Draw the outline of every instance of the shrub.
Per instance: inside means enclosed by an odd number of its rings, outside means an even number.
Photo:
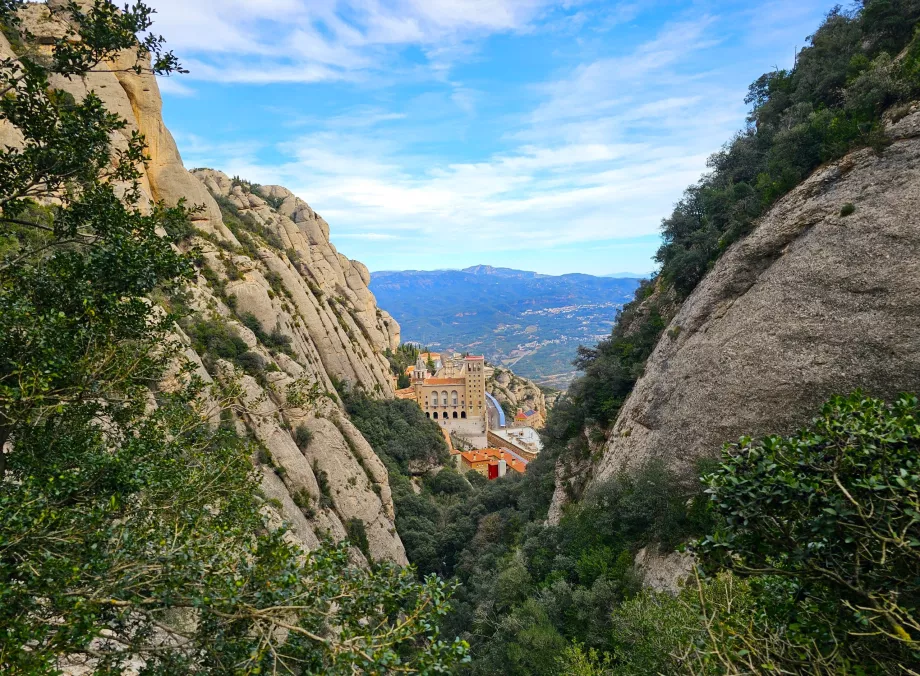
[[[915,396],[903,396],[892,405],[857,394],[832,399],[809,427],[790,437],[745,438],[724,450],[722,466],[706,478],[713,508],[722,525],[698,545],[707,566],[753,577],[752,591],[770,626],[785,637],[786,650],[771,656],[776,664],[795,665],[805,654],[817,664],[858,666],[865,673],[896,673],[900,665],[920,662],[920,407]]]
[[[841,209],[840,214],[843,217],[849,216],[855,212],[856,208],[852,203],[845,203]]]
[[[312,431],[304,425],[302,424],[295,429],[294,436],[295,442],[302,452],[307,449],[311,442],[313,437]]]
[[[365,523],[361,518],[352,518],[347,521],[345,526],[349,542],[360,550],[368,561],[372,561],[370,553]]]
[[[465,478],[452,468],[446,467],[427,479],[427,486],[432,492],[436,494],[457,495],[471,492],[472,488]]]
[[[321,495],[320,500],[320,507],[325,509],[333,506],[331,491],[329,484],[327,472],[318,468],[318,464],[315,460],[312,467]]]
[[[237,357],[235,361],[246,373],[254,377],[260,377],[263,373],[265,369],[265,361],[263,357],[257,353],[252,351],[247,351]]]

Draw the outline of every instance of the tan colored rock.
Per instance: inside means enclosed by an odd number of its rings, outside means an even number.
[[[644,586],[652,588],[656,591],[678,594],[693,571],[695,560],[691,554],[677,551],[662,552],[658,545],[653,544],[643,548],[638,552],[634,560],[635,569],[641,578]]]
[[[190,348],[186,353],[205,382],[240,382],[243,397],[235,404],[234,421],[240,433],[252,434],[264,448],[260,462],[263,489],[274,525],[289,524],[289,536],[309,550],[326,536],[343,541],[349,519],[361,519],[366,526],[372,558],[406,563],[405,551],[394,526],[394,511],[386,469],[354,426],[348,421],[332,385],[333,376],[385,398],[393,395],[388,363],[382,353],[399,345],[399,325],[378,307],[368,288],[368,268],[341,255],[329,241],[329,225],[304,202],[282,187],[270,186],[253,191],[217,171],[186,172],[173,137],[162,120],[162,103],[156,79],[148,70],[138,74],[132,71],[137,54],[124,53],[105,69],[78,79],[56,78],[52,84],[81,99],[93,91],[111,111],[126,119],[126,128],[112,139],[115,148],[125,148],[135,130],[145,135],[149,157],[140,183],[146,209],[155,201],[201,208],[191,217],[195,226],[209,237],[195,239],[210,277],[218,282],[213,289],[203,273],[188,294],[195,319],[225,321],[269,367],[255,379],[211,355],[197,354]],[[27,4],[23,10],[25,25],[39,39],[64,36],[67,27],[42,4]],[[316,384],[325,395],[304,410],[290,408],[285,392],[296,381],[305,385]],[[235,209],[256,246],[244,248],[226,223],[218,199],[227,208]],[[324,509],[314,467],[325,472],[335,492],[333,505]],[[315,432],[306,454],[296,445],[292,431],[300,424]],[[0,125],[0,144],[21,145],[22,137],[10,125]],[[201,406],[215,423],[221,418],[217,402],[205,397]],[[245,312],[256,316],[259,331],[252,331],[240,322]],[[7,40],[0,34],[0,57],[14,56]],[[173,372],[162,386],[175,387],[178,374]]]
[[[696,458],[717,455],[722,444],[746,435],[787,434],[809,421],[829,397],[862,388],[869,395],[890,399],[903,391],[916,391],[920,378],[920,161],[920,112],[916,111],[891,129],[895,142],[881,155],[863,149],[819,170],[764,215],[753,233],[730,248],[675,315],[614,425],[595,479],[599,480],[653,458],[661,458],[677,469],[690,471]],[[844,204],[854,204],[855,212],[847,217],[840,214]]]
[[[504,368],[496,367],[491,377],[487,379],[486,385],[487,391],[491,394],[501,403],[507,403],[513,411],[520,409],[524,411],[533,410],[539,413],[545,421],[547,410],[544,394],[538,386],[530,380],[523,378]]]

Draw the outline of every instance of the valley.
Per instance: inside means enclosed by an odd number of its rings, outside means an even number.
[[[572,363],[579,345],[591,346],[608,336],[621,307],[632,299],[639,284],[639,278],[598,277],[581,274],[556,276],[489,266],[475,266],[463,270],[372,272],[370,288],[377,300],[401,324],[403,340],[441,351],[452,350],[482,354],[493,364],[512,368],[519,375],[547,387],[564,390],[577,374]]]

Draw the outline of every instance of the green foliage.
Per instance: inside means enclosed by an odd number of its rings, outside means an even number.
[[[459,495],[471,492],[472,488],[468,481],[455,470],[450,467],[446,467],[427,479],[426,483],[429,490],[436,495]]]
[[[334,506],[328,478],[328,473],[324,470],[319,469],[318,464],[315,460],[312,469],[321,493],[320,502],[320,507],[326,509]]]
[[[295,442],[300,449],[302,451],[306,450],[309,446],[313,438],[313,434],[311,430],[301,423],[294,431],[294,438]]]
[[[408,388],[411,384],[411,379],[406,373],[408,366],[414,366],[420,353],[419,348],[413,345],[404,345],[399,345],[395,352],[388,348],[386,349],[384,354],[389,361],[392,372],[397,378],[397,389],[403,389]]]
[[[372,561],[370,553],[365,523],[359,518],[351,518],[345,524],[345,526],[349,542],[360,550],[368,561]]]
[[[753,578],[750,589],[765,620],[761,650],[772,629],[783,636],[783,647],[771,646],[771,660],[777,665],[796,665],[806,658],[831,670],[859,665],[862,673],[896,673],[901,665],[920,663],[920,470],[917,465],[920,448],[920,406],[915,396],[904,396],[892,405],[856,394],[831,400],[810,427],[789,438],[742,439],[738,444],[726,447],[720,469],[707,477],[713,508],[722,521],[720,528],[699,544],[706,563],[716,569],[725,568]]]
[[[139,184],[144,138],[133,134],[126,149],[113,150],[109,140],[126,125],[90,94],[80,102],[48,86],[52,76],[80,76],[105,67],[121,49],[154,56],[153,71],[176,70],[175,60],[148,31],[150,10],[141,3],[120,8],[104,0],[87,3],[58,3],[53,7],[75,30],[47,46],[51,54],[34,60],[28,35],[19,36],[21,61],[0,62],[0,120],[22,131],[23,145],[0,151],[0,447],[0,662],[0,672],[11,674],[57,674],[66,659],[87,659],[95,674],[123,673],[131,660],[142,660],[144,674],[215,673],[444,673],[464,658],[463,643],[442,641],[435,626],[447,610],[447,587],[434,579],[418,582],[413,571],[386,564],[365,571],[351,567],[347,548],[327,545],[307,554],[290,542],[285,531],[271,528],[250,459],[258,451],[250,441],[237,437],[228,414],[214,427],[198,408],[208,392],[171,338],[174,317],[157,311],[147,297],[168,298],[174,310],[182,310],[180,287],[193,276],[193,263],[173,248],[172,239],[184,236],[188,210],[142,203]],[[196,345],[224,359],[254,361],[239,337],[215,319],[187,324]],[[8,32],[16,32],[18,0],[0,0],[0,21]],[[159,383],[178,361],[180,369],[167,392]]]
[[[439,427],[431,420],[427,418],[416,403],[408,400],[375,400],[359,392],[345,392],[343,398],[350,418],[388,467],[395,467],[399,473],[409,475],[409,463],[415,463],[429,467],[444,464],[448,458],[448,448]]]
[[[687,296],[726,247],[749,232],[756,218],[822,163],[838,158],[856,146],[884,147],[885,140],[881,131],[881,115],[891,106],[917,95],[919,86],[910,58],[897,62],[893,59],[912,41],[920,12],[917,0],[870,0],[854,13],[834,9],[810,39],[810,44],[800,52],[794,70],[768,72],[751,85],[746,101],[752,105],[749,127],[709,160],[711,170],[699,183],[689,188],[671,216],[663,222],[664,243],[656,256],[662,267],[662,278],[682,296]]]
[[[265,360],[258,354],[249,350],[248,346],[235,330],[220,317],[211,319],[194,321],[189,318],[183,322],[183,327],[192,342],[193,349],[208,360],[223,359],[234,363],[250,375],[257,377],[263,373],[265,366]]]
[[[852,203],[845,203],[841,209],[840,214],[843,218],[844,217],[854,214],[856,209]]]
[[[629,601],[639,588],[633,569],[633,559],[638,549],[656,540],[664,551],[691,536],[707,532],[711,526],[703,508],[706,503],[697,484],[686,485],[659,465],[650,465],[634,475],[620,475],[588,494],[582,502],[568,509],[557,527],[542,524],[541,480],[529,473],[521,480],[508,483],[494,482],[473,493],[475,500],[464,506],[478,520],[456,557],[455,576],[462,584],[458,592],[455,611],[446,619],[445,633],[456,632],[471,642],[475,656],[471,667],[474,674],[557,673],[564,670],[556,659],[568,642],[579,642],[589,663],[592,650],[598,657],[595,664],[652,664],[651,657],[628,657],[636,637],[626,636],[624,618],[618,631],[610,611]],[[666,664],[666,654],[655,664]]]
[[[264,330],[260,321],[254,314],[247,312],[239,317],[241,323],[252,331],[258,341],[271,350],[276,350],[293,356],[293,351],[291,347],[293,341],[290,336],[284,334],[279,323],[269,334]]]
[[[628,305],[619,313],[611,336],[603,340],[594,348],[578,347],[578,358],[573,364],[584,374],[570,386],[566,396],[558,401],[548,417],[546,428],[543,433],[544,443],[550,453],[564,453],[585,456],[590,452],[583,431],[590,428],[605,429],[616,417],[620,408],[632,390],[666,325],[657,301],[647,299],[649,289],[654,285],[655,281],[644,281],[636,293],[636,300]]]

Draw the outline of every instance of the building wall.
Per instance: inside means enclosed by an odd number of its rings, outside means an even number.
[[[515,452],[529,462],[535,460],[539,454],[521,445],[516,444],[503,437],[500,437],[490,430],[487,433],[487,439],[490,446],[494,446],[500,448],[507,448]]]

